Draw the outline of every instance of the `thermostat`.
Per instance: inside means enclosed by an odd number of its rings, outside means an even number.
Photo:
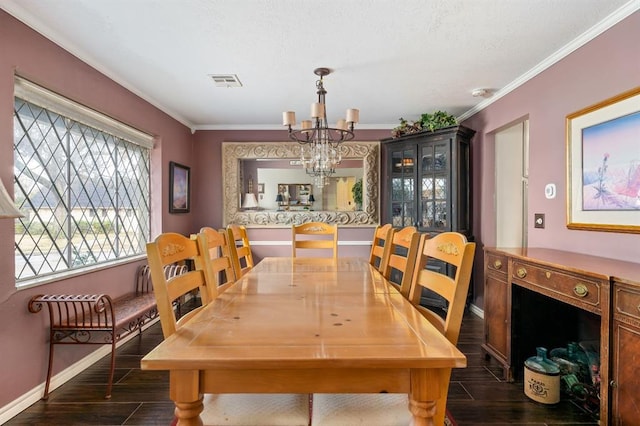
[[[551,199],[555,198],[556,194],[556,185],[552,183],[550,183],[545,186],[545,195],[547,199]]]

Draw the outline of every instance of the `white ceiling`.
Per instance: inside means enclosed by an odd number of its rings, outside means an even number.
[[[360,108],[361,128],[392,128],[400,117],[415,121],[424,112],[443,110],[463,118],[499,98],[640,8],[639,0],[308,0],[0,0],[0,7],[192,129],[258,129],[281,128],[282,110],[296,110],[298,121],[309,117],[309,105],[316,100],[314,68],[329,67],[334,72],[325,78],[329,122],[335,122],[349,108]],[[244,86],[240,88],[218,88],[210,78],[210,74],[236,74]],[[489,88],[492,97],[472,97],[475,88]]]

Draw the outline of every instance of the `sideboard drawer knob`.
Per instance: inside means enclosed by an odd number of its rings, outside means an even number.
[[[586,285],[582,284],[577,284],[574,288],[573,290],[575,295],[579,297],[586,297],[588,294],[588,289]]]
[[[527,275],[527,270],[523,267],[517,269],[516,274],[519,278],[525,278]]]
[[[502,262],[499,260],[495,260],[494,263],[494,268],[498,270],[500,270],[502,267]]]

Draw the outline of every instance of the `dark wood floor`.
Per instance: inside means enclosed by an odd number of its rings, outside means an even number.
[[[84,372],[51,393],[49,401],[36,403],[5,424],[12,425],[169,425],[173,417],[173,404],[168,397],[168,372],[140,371],[140,359],[163,339],[159,323],[144,332],[142,338],[130,341],[118,349],[115,384],[111,401],[103,399],[107,379],[108,357],[95,364]],[[598,425],[595,420],[568,401],[561,401],[558,405],[548,406],[531,401],[524,395],[522,383],[507,383],[501,380],[501,370],[495,362],[485,360],[480,348],[483,337],[483,320],[472,314],[465,315],[458,347],[468,356],[468,368],[453,371],[449,394],[448,409],[459,426],[474,425]]]

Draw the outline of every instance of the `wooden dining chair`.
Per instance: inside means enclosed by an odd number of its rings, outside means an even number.
[[[468,241],[463,234],[455,232],[444,232],[429,238],[424,238],[421,243],[410,290],[409,300],[452,344],[457,345],[470,284],[476,244]],[[445,299],[448,304],[445,315],[441,315],[425,306],[420,305],[423,289],[427,289]],[[435,419],[437,424],[444,421],[449,381],[443,391],[443,396],[438,402]],[[448,265],[444,268],[427,269],[430,262],[438,261]]]
[[[381,272],[388,281],[396,286],[403,296],[408,298],[413,275],[415,262],[421,235],[414,226],[408,226],[398,230],[396,230],[391,237],[386,261]]]
[[[165,339],[174,333],[183,325],[193,318],[201,309],[213,300],[209,295],[217,294],[218,288],[208,249],[207,233],[201,231],[193,239],[173,232],[162,234],[153,241],[147,244],[147,255],[163,333]],[[309,422],[309,394],[206,394],[203,398],[204,409],[201,415],[204,425],[213,426],[231,425],[280,426],[307,426]],[[172,305],[173,301],[192,291],[197,291],[202,301],[202,305],[177,319]],[[164,273],[164,265],[184,262],[193,260],[194,268],[186,273],[167,279]]]
[[[238,279],[245,275],[250,270],[254,267],[254,262],[251,247],[246,228],[243,225],[229,224],[226,229],[228,237],[229,252],[231,257],[236,277]]]
[[[332,250],[332,257],[337,260],[338,246],[337,248],[338,238],[338,226],[329,224],[322,222],[309,222],[298,225],[292,225],[292,257],[297,257],[297,249],[328,249]]]
[[[419,311],[455,345],[457,343],[467,298],[475,252],[475,243],[469,242],[464,235],[456,232],[444,232],[423,240],[416,264],[409,299]],[[445,316],[441,315],[420,304],[423,289],[427,289],[437,294],[446,300],[448,304]],[[438,268],[430,269],[425,266],[434,261],[439,261],[447,265],[447,268]],[[446,270],[452,271],[452,276],[447,275]]]
[[[211,298],[215,298],[219,294],[223,292],[236,281],[236,276],[230,252],[228,241],[228,235],[226,230],[220,231],[214,229],[210,227],[204,227],[200,229],[199,234],[203,234],[205,238],[198,239],[199,244],[207,243],[201,250],[209,256],[213,276],[216,281],[216,285],[209,288],[215,292],[211,292]],[[192,237],[197,239],[197,235]]]
[[[372,242],[369,263],[381,272],[383,271],[388,261],[388,255],[390,254],[391,240],[395,232],[395,230],[390,223],[383,225],[379,225],[375,228]]]
[[[173,334],[182,323],[186,322],[191,318],[204,306],[210,302],[213,291],[208,288],[214,281],[208,259],[201,251],[202,243],[198,243],[197,238],[205,238],[201,236],[193,239],[177,233],[163,233],[152,242],[147,243],[146,249],[149,267],[158,311],[163,332],[165,338]],[[183,315],[178,319],[175,314],[174,303],[184,296],[194,292],[201,298],[202,305]],[[175,276],[166,276],[165,267],[175,264],[183,264],[190,261],[194,261],[194,269]]]

